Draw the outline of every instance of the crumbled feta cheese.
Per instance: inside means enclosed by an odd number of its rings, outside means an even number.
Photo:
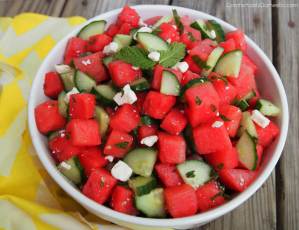
[[[76,87],[73,87],[71,91],[70,91],[65,95],[64,100],[66,103],[69,103],[69,100],[71,95],[80,93]]]
[[[177,69],[181,72],[184,73],[189,69],[189,67],[188,63],[184,61],[185,62],[179,62],[172,68]]]
[[[148,58],[152,60],[153,61],[158,62],[160,58],[160,53],[156,51],[152,51],[148,54]]]
[[[111,172],[112,176],[117,179],[123,182],[128,181],[131,176],[133,171],[132,170],[126,163],[120,160],[112,167]]]
[[[145,145],[149,147],[152,147],[158,140],[158,136],[154,135],[150,136],[148,136],[144,138],[140,141],[140,143]]]
[[[113,162],[114,158],[113,156],[109,155],[104,158],[110,162]]]
[[[57,64],[59,65],[55,65],[55,69],[57,73],[58,72],[60,74],[62,74],[72,71],[72,68],[70,66],[62,64]]]
[[[258,125],[263,128],[265,128],[269,125],[270,121],[267,117],[264,116],[261,112],[257,110],[253,110],[252,112],[251,119]]]
[[[219,128],[225,123],[222,121],[215,121],[212,125],[213,128]]]
[[[90,59],[86,59],[88,60],[82,60],[82,64],[86,66],[91,64],[91,63]]]
[[[117,52],[119,47],[118,45],[119,44],[115,42],[111,42],[111,43],[105,46],[103,50],[103,53],[106,54],[112,54]]]
[[[128,84],[124,86],[122,92],[118,92],[113,98],[114,100],[119,106],[125,104],[132,104],[137,101],[137,97],[134,91],[132,90],[131,89],[129,84]]]
[[[216,34],[214,30],[211,30],[210,33],[212,39],[215,39],[216,38]]]
[[[167,43],[171,43],[171,39],[170,38],[166,40]]]
[[[60,167],[65,168],[63,169],[70,170],[71,169],[71,165],[67,164],[67,163],[63,161],[60,163]]]
[[[172,26],[176,31],[177,27],[176,25],[172,25]]]
[[[139,70],[140,68],[136,66],[132,66],[132,69],[135,70]]]
[[[147,26],[147,24],[140,18],[138,22],[138,25],[141,26]]]

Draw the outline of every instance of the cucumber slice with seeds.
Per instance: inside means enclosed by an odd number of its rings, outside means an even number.
[[[223,76],[229,76],[237,78],[238,77],[241,65],[243,53],[239,50],[234,50],[223,55],[218,61],[215,67],[215,72]]]
[[[108,129],[110,120],[108,113],[101,107],[100,106],[96,106],[95,111],[95,119],[98,121],[99,125],[100,133],[102,137],[105,135]]]
[[[68,105],[64,99],[65,99],[66,93],[63,91],[59,94],[58,99],[58,108],[59,112],[63,117],[67,117],[68,115]]]
[[[88,24],[82,28],[79,32],[77,36],[85,40],[86,40],[90,39],[88,38],[94,35],[101,34],[103,33],[105,29],[106,21],[102,20],[98,20],[100,21],[95,21]]]
[[[258,157],[257,154],[255,141],[247,131],[245,131],[240,138],[236,145],[237,153],[238,151],[239,160],[246,168],[250,170],[254,170],[256,169]]]
[[[180,93],[180,84],[176,76],[176,75],[169,71],[165,70],[162,72],[162,76],[160,92],[163,94],[168,95],[178,96]]]
[[[66,161],[61,162],[57,167],[60,172],[71,181],[75,184],[78,185],[82,183],[84,176],[83,168],[82,167],[80,163],[78,158],[75,156]]]
[[[214,30],[216,37],[212,39],[216,40],[219,43],[225,41],[225,34],[220,24],[214,20],[208,20],[206,23],[208,30],[209,28],[210,34],[212,30],[213,32]]]
[[[130,166],[134,173],[146,177],[151,175],[153,170],[154,165],[156,161],[157,155],[157,151],[151,148],[137,148],[131,151],[125,156],[124,161],[126,163]]]
[[[147,216],[150,217],[164,217],[166,216],[164,200],[164,192],[163,188],[156,188],[149,193],[141,196],[135,196],[135,200],[136,208]]]
[[[213,170],[211,166],[200,160],[186,160],[185,162],[177,165],[177,167],[178,171],[185,183],[190,185],[195,188],[197,188],[210,180],[211,180],[212,176]]]
[[[255,108],[260,111],[260,112],[266,116],[278,116],[280,113],[280,109],[272,103],[270,101],[263,99],[259,99],[256,104]]]
[[[134,81],[130,84],[131,89],[135,91],[136,92],[141,92],[149,89],[150,87],[150,85],[148,81],[146,80],[148,79],[146,79],[142,77],[143,78],[140,78]]]
[[[139,176],[129,180],[128,184],[129,186],[134,192],[137,196],[142,196],[142,195],[150,193],[157,185],[157,182],[155,178],[151,176],[149,177],[145,177]]]
[[[247,111],[242,113],[242,117],[239,130],[238,131],[238,136],[244,135],[243,134],[246,130],[250,136],[256,139],[258,138],[257,132],[254,124],[251,118],[251,116],[250,112]]]
[[[90,92],[93,87],[96,86],[96,81],[90,77],[86,74],[78,70],[75,72],[75,76],[74,79],[76,88],[81,92]]]
[[[137,40],[147,51],[151,52],[152,51],[164,51],[168,49],[168,43],[166,42],[161,38],[160,37],[150,33],[144,32],[138,32],[136,38],[137,36]]]
[[[202,74],[206,77],[211,73],[215,66],[222,54],[224,50],[222,47],[216,47],[210,54],[208,57],[207,62],[206,60],[206,65],[210,67],[209,69],[203,69]]]
[[[97,99],[104,105],[115,105],[113,98],[115,96],[116,92],[111,85],[107,85],[101,84],[103,85],[98,85],[92,88],[91,93],[95,94]]]

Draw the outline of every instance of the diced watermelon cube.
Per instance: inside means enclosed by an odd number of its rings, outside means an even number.
[[[143,107],[144,113],[156,119],[163,119],[165,115],[169,112],[176,102],[176,98],[175,96],[165,95],[158,92],[152,91],[150,91],[147,95],[144,102]]]
[[[103,50],[105,46],[112,42],[112,38],[106,34],[96,34],[98,35],[91,36],[88,41],[87,46],[87,51],[94,52],[92,53],[98,52]]]
[[[73,145],[72,144],[70,140],[66,137],[65,133],[61,134],[63,135],[58,136],[53,139],[49,141],[48,145],[51,152],[51,154],[53,157],[57,162],[61,162],[69,159],[74,156],[78,155],[80,151],[80,148]]]
[[[226,33],[225,38],[227,39],[225,40],[232,39],[235,41],[236,48],[241,50],[244,51],[245,51],[247,47],[247,43],[246,42],[244,33],[240,30],[239,29],[231,32]]]
[[[235,148],[233,146],[233,148],[221,150],[214,153],[208,154],[205,156],[207,161],[214,167],[214,169],[218,171],[222,169],[227,169],[236,168],[238,165],[238,154]]]
[[[182,81],[181,84],[183,85],[187,84],[190,80],[192,80],[196,78],[198,78],[201,76],[189,70],[187,70],[183,75]]]
[[[121,131],[113,130],[109,135],[107,139],[107,141],[104,148],[104,154],[107,155],[112,155],[112,156],[121,158],[122,157],[127,153],[132,145],[133,141],[133,137],[130,135],[126,133]]]
[[[180,38],[180,41],[185,44],[187,49],[191,49],[193,48],[199,44],[201,40],[201,35],[200,31],[193,28],[188,25],[190,24],[186,24],[185,26],[184,24],[184,31]]]
[[[68,124],[67,127],[67,131],[69,132],[73,145],[78,146],[93,146],[100,145],[101,143],[101,135],[100,137],[98,122],[94,120],[72,119]]]
[[[108,79],[108,75],[104,66],[102,62],[103,53],[99,52],[92,54],[83,57],[75,58],[74,61],[75,68],[85,73],[95,80],[98,84],[100,82]]]
[[[222,194],[223,192],[221,189],[219,184],[215,181],[211,181],[203,185],[196,190],[197,200],[198,206],[198,210],[201,212],[203,212],[221,205],[221,204],[225,203],[225,199]]]
[[[85,175],[88,176],[94,171],[107,165],[108,162],[107,161],[102,154],[100,148],[96,147],[87,147],[89,148],[85,148],[81,149],[79,156],[79,159],[81,164],[84,169]]]
[[[201,72],[201,68],[193,61],[192,56],[188,54],[185,58],[184,61],[187,62],[188,66],[189,66],[189,70],[195,73],[200,74]]]
[[[78,57],[82,54],[86,52],[86,50],[87,42],[84,40],[78,37],[73,37],[71,38],[70,38],[67,44],[64,55],[64,64],[65,64],[69,65],[73,59]]]
[[[138,128],[138,138],[139,142],[144,138],[149,136],[156,135],[157,131],[157,126],[155,125],[143,125]]]
[[[255,125],[258,137],[258,144],[259,144],[264,147],[266,147],[277,137],[279,133],[279,129],[275,124],[274,122],[270,121],[269,125],[267,127],[263,128],[258,125]]]
[[[177,164],[184,162],[186,158],[186,143],[183,137],[181,136],[174,135],[170,135],[166,133],[160,132],[158,135],[158,140],[159,158],[162,163]]]
[[[118,14],[117,23],[119,25],[123,25],[121,24],[127,23],[133,26],[134,27],[138,27],[139,23],[140,16],[138,14],[135,9],[131,8],[127,5],[125,5],[119,15]]]
[[[142,92],[140,93],[136,93],[137,99],[136,103],[134,104],[136,107],[137,111],[141,114],[143,114],[143,106],[145,99],[145,98],[147,94],[146,92]]]
[[[242,119],[242,113],[240,109],[238,107],[230,105],[221,105],[219,109],[219,111],[220,115],[224,122],[224,124],[230,137],[235,137],[236,134],[239,128],[241,119]]]
[[[176,186],[168,187],[164,189],[164,193],[165,201],[167,209],[171,216],[175,218],[189,216],[194,215],[197,211],[198,206],[197,203],[197,199],[195,190],[189,185],[187,184],[183,184]]]
[[[190,50],[189,54],[192,56],[198,56],[202,61],[206,61],[211,53],[215,47],[214,42],[212,40],[208,39],[204,39],[196,46],[191,50]]]
[[[226,149],[230,149],[232,146],[232,144],[229,137],[227,132],[225,126],[223,125],[219,127],[218,126],[214,126],[214,121],[212,122],[206,123],[199,126],[193,129],[193,135],[196,148],[199,154],[207,154],[219,151],[222,151]]]
[[[124,24],[120,25],[120,27],[118,31],[118,35],[119,34],[129,35],[132,29],[134,29],[134,28],[131,24],[127,23],[122,23]]]
[[[128,133],[134,129],[135,128],[136,128],[140,120],[140,117],[136,109],[132,105],[128,104],[124,104],[117,109],[115,113],[110,119],[110,126],[112,129],[117,130],[123,131]]]
[[[113,37],[117,34],[119,30],[119,26],[117,24],[113,23],[112,25],[111,23],[105,32],[105,34],[106,34],[111,37]]]
[[[109,198],[110,197],[114,187],[116,185],[117,181],[107,170],[103,169],[96,169],[98,170],[93,171],[90,175],[82,190],[83,194],[100,204],[102,204],[106,202]]]
[[[64,86],[62,82],[58,73],[54,72],[50,72],[46,73],[43,87],[44,89],[44,93],[45,95],[54,99],[55,99],[58,97],[59,93],[63,91],[64,90]]]
[[[96,102],[95,97],[93,94],[83,93],[79,94],[73,94],[70,96],[69,107],[69,114],[72,119],[89,119],[93,117],[94,116],[95,106]]]
[[[140,69],[133,69],[133,67],[132,65],[127,63],[120,60],[116,60],[118,61],[113,61],[109,63],[108,67],[113,83],[118,87],[122,87],[133,82],[135,80],[139,78],[142,74]]]
[[[219,172],[219,176],[222,183],[229,188],[235,191],[240,192],[244,191],[252,182],[256,177],[257,176],[257,172],[243,169],[224,169]]]
[[[117,185],[114,189],[113,191],[111,200],[110,205],[113,209],[119,212],[131,215],[136,215],[137,213],[137,211],[134,205],[134,195],[133,191],[126,187]]]
[[[159,28],[160,30],[159,35],[163,40],[172,42],[176,42],[180,40],[180,36],[178,31],[173,27],[173,25],[166,23],[162,23]]]
[[[38,129],[41,133],[46,134],[51,131],[59,130],[65,126],[66,120],[59,112],[58,105],[57,101],[49,100],[38,105],[35,109],[35,116],[36,124]]]
[[[158,64],[154,67],[153,78],[151,85],[152,88],[159,91],[160,89],[162,77],[162,73],[164,69],[164,67]]]
[[[223,54],[224,52],[224,54],[237,49],[236,46],[234,39],[230,38],[232,39],[229,39],[223,42],[219,43],[219,46],[223,48],[224,50]]]
[[[181,131],[185,128],[187,124],[187,120],[185,116],[180,110],[176,109],[172,109],[165,117],[162,122],[160,126],[163,129],[169,133],[173,135],[179,135]]]
[[[261,145],[257,144],[256,146],[257,156],[258,157],[257,168],[261,165],[263,154],[263,149],[264,149]]]
[[[158,163],[160,164],[158,164],[155,165],[155,170],[159,178],[165,187],[169,187],[183,184],[183,181],[178,172],[175,165]]]

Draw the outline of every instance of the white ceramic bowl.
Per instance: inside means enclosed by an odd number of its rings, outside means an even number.
[[[88,210],[98,216],[115,223],[132,228],[135,226],[143,227],[143,229],[153,229],[158,227],[184,229],[199,226],[211,221],[233,210],[244,202],[258,190],[269,176],[276,164],[282,152],[287,135],[289,114],[286,94],[279,76],[271,62],[264,53],[250,38],[246,37],[248,45],[248,54],[258,67],[257,76],[258,87],[263,97],[270,99],[281,108],[281,114],[276,121],[280,129],[280,135],[276,140],[266,151],[264,160],[258,177],[250,187],[225,204],[219,207],[209,211],[189,217],[173,219],[161,219],[145,218],[126,215],[115,211],[107,207],[98,204],[85,196],[58,172],[48,150],[47,145],[46,138],[38,132],[35,122],[34,113],[34,108],[40,103],[48,99],[44,96],[43,87],[44,74],[53,69],[54,65],[62,62],[65,47],[69,38],[76,35],[82,25],[59,42],[46,58],[40,67],[34,80],[31,91],[28,111],[30,132],[34,146],[41,161],[48,172],[53,178],[67,193]],[[179,7],[164,5],[140,5],[134,7],[144,20],[157,15],[170,15],[172,9],[176,8],[180,15],[187,15],[194,19],[216,19],[227,32],[236,29],[231,25],[210,15],[190,9]],[[110,24],[115,21],[120,9],[117,9],[89,19],[85,24],[95,20],[104,19]]]

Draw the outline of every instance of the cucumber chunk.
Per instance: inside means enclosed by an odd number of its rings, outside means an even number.
[[[214,31],[216,36],[216,37],[212,39],[215,40],[219,43],[225,41],[225,34],[220,24],[214,20],[208,20],[206,23],[207,27],[212,35],[212,32],[210,31]]]
[[[248,109],[249,105],[247,101],[248,100],[241,100],[235,99],[237,100],[234,100],[233,104],[241,109],[241,111],[246,111]]]
[[[195,188],[197,188],[210,180],[211,180],[212,176],[213,170],[209,165],[204,162],[200,160],[186,160],[185,162],[177,165],[177,170],[178,168],[179,173],[186,184],[188,184]]]
[[[195,21],[190,25],[191,27],[200,31],[203,39],[207,38],[209,39],[213,39],[213,38],[204,20],[200,19],[199,19]]]
[[[81,92],[90,92],[93,87],[96,86],[96,81],[90,77],[86,74],[78,70],[75,72],[75,76],[74,79],[76,88]]]
[[[60,172],[71,181],[75,184],[78,185],[82,183],[84,176],[83,169],[80,163],[78,158],[75,156],[66,161],[61,162],[57,167]]]
[[[122,48],[130,45],[132,41],[132,36],[123,34],[118,34],[114,36],[113,41],[117,43],[118,45],[118,50],[120,50]]]
[[[251,118],[251,116],[250,112],[247,111],[242,113],[242,117],[239,130],[238,131],[238,136],[244,135],[242,134],[246,131],[247,131],[249,135],[253,138],[257,139],[258,137],[256,129],[254,124]]]
[[[66,95],[66,94],[63,90],[58,96],[58,108],[59,112],[63,117],[67,117],[68,115],[68,105],[64,99]]]
[[[251,90],[248,94],[243,97],[242,100],[246,100],[247,102],[251,99],[256,96],[256,94],[254,90]]]
[[[255,108],[260,111],[263,115],[268,116],[278,116],[280,113],[280,109],[272,103],[270,101],[263,99],[259,99],[256,104],[256,106]]]
[[[155,178],[151,176],[149,177],[145,177],[139,176],[132,179],[130,179],[128,183],[130,188],[132,189],[137,196],[141,196],[149,193],[157,186],[157,182]]]
[[[131,89],[136,92],[141,92],[149,89],[150,87],[150,85],[148,81],[146,80],[148,79],[146,79],[142,77],[143,78],[140,78],[134,81],[130,84]]]
[[[103,33],[105,29],[106,21],[102,20],[98,20],[100,21],[95,21],[88,24],[82,28],[79,32],[77,36],[85,40],[86,40],[90,39],[88,38],[94,35],[101,34]]]
[[[108,68],[109,63],[113,61],[114,59],[114,57],[112,56],[106,56],[108,57],[104,57],[102,60],[105,66]]]
[[[151,175],[153,170],[154,165],[156,161],[157,155],[157,151],[151,148],[137,148],[131,151],[125,156],[124,161],[126,163],[131,167],[134,173],[146,177]]]
[[[95,119],[98,121],[99,125],[99,130],[102,137],[105,135],[108,129],[109,124],[110,120],[108,113],[101,107],[100,106],[96,106],[95,111]]]
[[[171,15],[166,15],[168,16],[164,16],[159,19],[152,27],[152,29],[157,29],[161,24],[170,22],[173,18],[173,16]]]
[[[115,96],[116,92],[111,85],[107,85],[101,84],[103,85],[98,85],[92,88],[91,93],[95,94],[97,99],[104,105],[108,105],[107,106],[111,105],[115,105],[113,98]]]
[[[224,50],[222,47],[216,47],[210,54],[208,57],[207,62],[206,60],[206,65],[209,66],[209,69],[203,69],[202,74],[206,77],[211,73],[215,66],[222,54]]]
[[[164,201],[164,193],[163,188],[157,188],[153,190],[148,194],[140,196],[135,196],[135,200],[136,208],[147,216],[150,217],[165,217],[166,215]]]
[[[162,74],[161,86],[160,91],[162,94],[169,95],[178,96],[180,93],[180,84],[176,76],[176,75],[169,71],[165,70],[164,70]]]
[[[217,63],[215,68],[215,72],[223,76],[229,76],[237,78],[238,77],[241,65],[243,53],[239,50],[235,50],[225,54],[221,57]]]
[[[75,71],[72,68],[71,71],[63,73],[61,73],[59,74],[64,85],[65,91],[67,91],[67,92],[71,90],[75,87],[74,80]]]
[[[152,51],[166,51],[168,48],[169,47],[167,42],[166,42],[161,38],[153,34],[145,32],[138,32],[136,38],[137,36],[137,40],[147,51],[151,52]]]
[[[246,168],[250,170],[254,170],[256,169],[258,157],[257,154],[255,141],[247,131],[245,131],[240,138],[236,145],[237,153],[238,151],[239,160]]]

